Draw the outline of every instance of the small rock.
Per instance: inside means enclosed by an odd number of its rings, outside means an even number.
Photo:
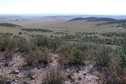
[[[77,73],[79,73],[79,70],[76,70]]]
[[[86,76],[88,74],[85,73],[82,75]]]
[[[75,82],[75,79],[73,78],[69,75],[66,77],[70,80],[72,81],[70,82]]]
[[[10,73],[15,74],[19,74],[20,71],[18,70],[14,70]]]
[[[42,69],[39,67],[37,67],[37,69]]]
[[[78,77],[78,80],[82,80],[82,78],[80,77]]]
[[[13,75],[12,78],[15,78],[15,75]]]
[[[16,82],[12,82],[11,84],[18,84]]]
[[[70,75],[66,76],[69,78],[67,79],[71,79],[71,76]]]
[[[79,84],[79,82],[76,82],[76,84]]]
[[[71,82],[75,82],[75,78],[71,78],[71,80],[70,78]]]

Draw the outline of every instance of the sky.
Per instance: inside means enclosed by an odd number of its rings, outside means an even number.
[[[89,14],[106,15],[126,15],[126,0],[0,0],[0,14],[35,14],[52,13],[58,13],[56,14],[65,13],[63,14],[67,13],[72,14],[70,13],[75,14]]]

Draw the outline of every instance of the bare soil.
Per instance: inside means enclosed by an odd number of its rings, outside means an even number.
[[[9,66],[5,66],[4,63],[3,59],[1,57],[0,60],[0,75],[6,76],[7,78],[11,79],[11,84],[12,84],[13,81],[13,84],[25,84],[23,83],[30,84],[42,84],[43,80],[44,76],[45,78],[46,70],[47,72],[50,67],[55,67],[53,68],[60,66],[57,61],[59,55],[57,54],[50,53],[51,58],[53,61],[47,65],[41,64],[39,66],[35,67],[30,67],[24,66],[27,64],[24,62],[24,58],[23,54],[15,54],[15,55],[12,61],[9,62]],[[99,77],[98,77],[95,75],[99,73],[97,69],[91,64],[88,65],[75,67],[74,66],[72,67],[63,68],[62,71],[65,75],[66,76],[64,84],[100,84]],[[30,71],[34,73],[33,75],[33,79],[31,79],[27,77],[26,77],[25,73],[29,72],[27,71]],[[16,73],[12,73],[16,70],[20,72],[18,74],[18,72]],[[1,54],[2,56],[2,53]]]

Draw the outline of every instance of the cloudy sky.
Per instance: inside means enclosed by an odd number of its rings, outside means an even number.
[[[28,14],[33,13],[31,14],[36,13],[70,13],[87,14],[100,14],[107,15],[105,14],[110,15],[125,15],[126,13],[126,0],[0,0],[0,13],[5,14],[5,13],[12,14]]]

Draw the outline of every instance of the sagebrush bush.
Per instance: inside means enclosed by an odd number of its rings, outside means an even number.
[[[63,61],[65,65],[76,65],[81,64],[79,65],[84,64],[84,62],[86,58],[87,56],[88,58],[88,53],[87,55],[88,51],[86,50],[84,50],[84,47],[82,50],[82,46],[79,44],[69,44],[71,45],[64,44],[66,45],[61,45],[56,51],[59,53],[61,53],[60,58],[63,58],[64,61]]]
[[[105,84],[126,84],[126,68],[122,68],[120,65],[121,59],[119,58],[115,58],[113,65],[108,67],[102,68],[103,74],[100,79],[101,79],[102,83]]]
[[[25,63],[26,61],[27,65],[31,66],[35,66],[40,64],[41,63],[48,64],[48,55],[44,52],[43,52],[38,48],[36,49],[33,51],[33,50],[28,53],[25,58]]]
[[[14,52],[12,50],[8,50],[7,48],[7,50],[3,52],[2,56],[4,59],[5,66],[8,66],[10,61],[12,61],[12,60],[14,56]]]
[[[12,50],[8,50],[7,48],[7,50],[3,52],[3,55],[4,59],[8,61],[13,59],[14,55],[14,52]]]
[[[8,77],[4,75],[0,75],[0,84],[11,84],[11,82],[10,82]]]
[[[55,52],[58,47],[63,43],[61,39],[57,38],[53,39],[50,39],[48,46],[49,49],[52,49],[52,52]]]
[[[68,64],[73,65],[74,65],[81,64],[79,65],[84,64],[85,57],[86,57],[84,52],[80,50],[76,49],[73,49],[71,53],[70,54],[67,59],[68,59]]]
[[[13,38],[15,39],[17,44],[17,48],[19,52],[29,53],[31,50],[36,50],[34,49],[38,46],[31,40],[29,41],[22,37],[16,36]]]
[[[39,46],[45,47],[52,50],[52,52],[56,52],[55,51],[62,43],[61,39],[57,38],[51,38],[44,36],[40,36],[38,37],[37,37],[33,39],[32,38],[32,42],[34,42],[37,46],[41,47]]]
[[[17,47],[19,52],[24,52],[28,53],[31,49],[32,48],[30,42],[28,42],[25,38],[16,36],[16,37],[13,38],[15,39],[17,43]]]
[[[64,55],[63,54],[59,54],[57,62],[58,62],[60,68],[63,69],[65,64],[67,63],[67,60],[66,60]]]
[[[120,67],[122,68],[126,68],[126,55],[123,51],[119,51],[121,52],[117,52],[119,53],[120,63]]]
[[[99,47],[95,50],[94,51],[93,55],[94,53],[94,60],[96,64],[96,66],[100,68],[101,67],[106,67],[110,65],[112,61],[112,52],[110,51],[112,51],[110,47],[101,46]]]
[[[65,77],[58,67],[53,68],[51,67],[46,73],[45,78],[44,76],[43,83],[41,84],[63,84],[65,79]]]
[[[0,49],[1,51],[5,51],[6,49],[13,50],[16,48],[16,41],[14,39],[8,38],[3,38],[1,39],[0,40]]]
[[[122,44],[122,49],[124,54],[126,54],[126,37],[124,38],[123,38],[122,42],[121,46]]]
[[[70,53],[71,53],[72,49],[71,49],[70,45],[64,44],[60,46],[59,46],[56,51],[59,55],[58,60],[58,64],[59,62],[60,66],[64,67],[64,65],[68,64],[69,60],[68,58]]]
[[[31,81],[32,80],[35,78],[33,77],[35,74],[35,72],[34,72],[30,70],[30,71],[25,72],[24,75],[25,75],[27,79],[28,77]]]
[[[57,53],[61,53],[66,56],[70,54],[71,53],[71,49],[70,45],[64,44],[60,46],[59,46],[56,51]]]

